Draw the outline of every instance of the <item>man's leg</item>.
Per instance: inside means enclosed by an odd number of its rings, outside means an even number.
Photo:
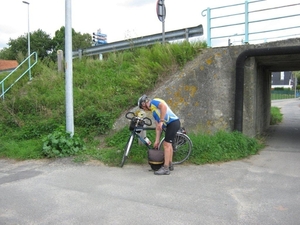
[[[169,167],[171,158],[172,148],[172,144],[165,141],[163,142],[164,152],[164,166],[162,166],[159,170],[154,172],[155,175],[168,175],[170,174],[170,170]]]
[[[164,151],[165,162],[164,165],[165,166],[168,168],[169,167],[171,162],[172,162],[172,152],[173,154],[172,144],[164,141],[163,143]]]
[[[180,127],[180,121],[178,120],[169,124],[167,127],[165,135],[165,141],[163,142],[164,152],[164,165],[160,170],[156,171],[155,172],[156,175],[169,175],[170,173],[170,169],[173,170],[174,168],[171,163],[172,163],[173,154],[173,150],[172,141],[173,141],[176,134]]]
[[[169,164],[170,162],[169,167],[170,171],[173,171],[174,170],[173,161],[173,151],[174,153],[173,144],[172,142],[171,147],[170,161]]]

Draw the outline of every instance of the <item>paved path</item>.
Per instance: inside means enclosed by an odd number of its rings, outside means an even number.
[[[124,225],[143,224],[193,224],[197,225],[202,224],[209,225],[222,224],[227,225],[254,224],[273,225],[277,224],[288,225],[300,225],[300,100],[287,100],[273,102],[276,106],[281,107],[284,114],[284,120],[282,124],[272,127],[271,135],[267,141],[268,146],[259,154],[244,160],[225,163],[199,166],[177,166],[170,176],[154,176],[147,165],[141,166],[126,165],[122,168],[108,167],[98,164],[78,165],[65,159],[52,161],[47,160],[18,162],[5,160],[0,160],[0,224],[20,224],[24,225],[47,224],[73,225],[78,224],[120,224]]]

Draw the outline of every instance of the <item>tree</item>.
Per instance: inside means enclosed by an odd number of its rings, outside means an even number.
[[[5,48],[7,47],[3,48],[4,49],[0,50],[0,59],[12,60],[16,60],[15,59],[14,55],[10,48]]]
[[[18,56],[20,53],[24,56],[26,56],[28,51],[27,46],[28,46],[27,37],[27,33],[25,37],[25,35],[20,36],[16,39],[9,39],[8,45],[9,47],[9,51],[11,54],[12,58],[9,59],[17,60]]]
[[[300,79],[300,71],[293,71],[293,73],[292,71],[293,75],[299,79]]]
[[[300,84],[300,71],[294,71],[292,72],[295,78],[296,77],[297,78],[297,82],[296,86],[299,86]],[[299,89],[299,87],[296,88]]]
[[[52,52],[53,48],[53,41],[49,34],[47,34],[43,31],[39,29],[31,34],[30,38],[31,42],[31,50],[37,52],[38,56],[40,59],[44,59],[46,57]]]
[[[54,61],[56,61],[57,55],[57,50],[65,50],[65,28],[64,26],[55,32],[55,35],[53,39],[50,37],[51,36],[40,29],[30,34],[30,52],[36,51],[39,59],[43,59],[49,57]],[[20,36],[16,39],[10,39],[8,43],[9,48],[5,48],[0,51],[0,59],[6,59],[22,61],[27,55],[28,51],[28,47],[27,34],[25,34]],[[72,28],[72,49],[75,50],[87,48],[92,46],[92,36],[86,33],[84,34],[78,33]]]
[[[55,31],[55,36],[53,38],[53,43],[54,47],[53,49],[53,53],[56,54],[58,50],[63,50],[64,52],[65,46],[65,28],[64,26],[59,29],[60,30]],[[72,32],[73,34],[73,30],[72,28]]]
[[[80,33],[75,33],[73,36],[73,46],[72,44],[73,50],[82,49],[88,48],[92,46],[92,36],[90,34],[86,33],[82,34],[79,32]]]
[[[75,50],[87,48],[92,46],[92,38],[90,34],[86,33],[82,34],[79,32],[77,33],[72,27],[72,49]],[[60,29],[55,32],[55,36],[53,39],[54,45],[54,49],[53,49],[55,53],[59,50],[65,50],[65,28],[63,25]]]
[[[43,31],[39,29],[39,30],[35,31],[32,33],[30,33],[30,52],[37,52],[39,59],[43,59],[49,55],[52,51],[53,47],[53,43],[51,37]],[[17,60],[20,53],[23,57],[27,56],[28,52],[28,43],[27,34],[25,34],[20,36],[16,39],[10,39],[8,43],[9,48],[4,48],[0,53],[1,58],[6,59]]]

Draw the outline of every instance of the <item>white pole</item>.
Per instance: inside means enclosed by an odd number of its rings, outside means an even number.
[[[31,55],[30,50],[30,25],[29,14],[30,16],[29,11],[29,5],[30,3],[26,1],[22,1],[23,3],[28,5],[28,60],[29,76],[29,80],[33,79],[31,77],[31,72],[30,63],[31,65],[30,60],[30,53]]]
[[[162,22],[162,41],[164,45],[165,43],[165,13],[166,13],[164,9],[165,9],[164,0],[162,0],[162,6],[163,4],[162,9],[162,19],[163,17]]]
[[[296,90],[297,86],[297,78],[295,74],[294,81],[294,88],[295,98],[297,98],[297,88]]]
[[[72,58],[72,20],[71,13],[72,15],[71,8],[71,0],[66,0],[65,3],[65,60],[66,58],[65,65],[65,76],[66,106],[66,131],[71,133],[71,136],[75,135],[74,134],[74,125],[73,104],[73,74],[72,67],[73,69]]]

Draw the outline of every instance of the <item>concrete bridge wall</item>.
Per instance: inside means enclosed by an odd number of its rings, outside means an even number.
[[[173,75],[152,93],[146,93],[150,98],[157,97],[165,99],[174,111],[180,116],[182,124],[189,132],[211,133],[212,134],[219,130],[233,131],[234,127],[235,100],[236,64],[237,57],[244,51],[251,48],[262,48],[297,45],[300,46],[300,39],[290,41],[288,40],[280,42],[269,43],[258,45],[246,45],[204,49],[193,61],[188,63],[182,70]],[[254,57],[250,57],[245,61],[244,74],[243,130],[244,134],[252,137],[262,133],[269,127],[271,100],[270,94],[271,80],[271,71],[263,65]],[[121,118],[116,124],[116,129],[121,126],[127,125],[129,122]]]

